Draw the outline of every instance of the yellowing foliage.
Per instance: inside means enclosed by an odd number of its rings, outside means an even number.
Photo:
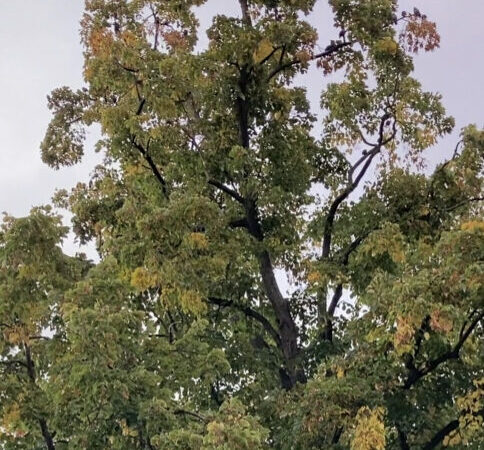
[[[408,21],[404,31],[401,36],[401,40],[405,43],[409,51],[416,53],[421,49],[427,51],[431,51],[440,46],[440,35],[438,34],[435,22],[428,21],[425,16],[419,15],[411,15]]]
[[[189,234],[188,238],[188,242],[191,248],[200,250],[205,249],[208,247],[208,240],[205,234],[200,232],[194,232]]]
[[[15,402],[8,407],[5,411],[2,418],[2,427],[9,431],[16,426],[16,425],[20,420],[20,409],[18,403]]]
[[[143,267],[139,267],[135,269],[131,275],[131,285],[139,291],[141,292],[156,286],[157,282],[157,277],[149,272]]]
[[[174,49],[182,49],[187,47],[188,45],[188,41],[183,33],[180,32],[175,30],[171,30],[164,33],[163,32],[163,37],[167,45]]]
[[[435,331],[445,333],[452,331],[453,327],[453,323],[451,319],[446,316],[446,314],[439,310],[434,310],[431,314],[430,327]]]
[[[308,273],[307,277],[307,281],[311,284],[316,284],[321,281],[323,277],[322,276],[320,272],[316,271],[312,271]]]
[[[264,59],[270,55],[273,50],[273,46],[271,42],[267,39],[262,39],[253,54],[253,59],[256,64],[258,64],[264,60]]]
[[[185,290],[180,292],[179,298],[180,304],[183,310],[186,312],[192,313],[196,315],[200,315],[205,312],[207,308],[201,297],[199,293],[193,290]]]
[[[113,36],[111,32],[105,29],[93,29],[90,35],[88,43],[91,50],[94,56],[101,57],[105,57],[109,55],[114,40]]]
[[[0,447],[34,448],[40,446],[43,433],[77,448],[129,448],[138,447],[202,449],[328,448],[379,449],[398,446],[397,423],[413,448],[428,448],[438,430],[450,423],[459,430],[447,442],[479,441],[468,436],[477,425],[480,398],[470,383],[484,369],[480,352],[483,243],[481,205],[471,200],[481,197],[484,131],[468,128],[451,160],[442,162],[433,174],[421,170],[422,150],[452,131],[453,119],[447,116],[439,94],[425,91],[414,75],[411,50],[430,49],[439,42],[433,26],[416,10],[399,18],[400,6],[396,0],[329,0],[334,28],[322,42],[306,13],[319,14],[322,2],[312,0],[246,1],[236,13],[215,15],[208,28],[198,26],[201,1],[87,0],[81,33],[84,48],[86,85],[77,90],[58,88],[48,97],[53,116],[42,145],[42,159],[54,168],[76,164],[91,145],[84,145],[91,125],[103,131],[95,147],[102,159],[88,181],[56,195],[55,204],[70,211],[74,233],[81,243],[95,242],[100,261],[63,254],[61,244],[69,230],[49,212],[18,219],[8,218],[0,228],[0,418],[15,401],[27,434],[24,442],[10,442],[19,427],[6,432],[0,421]],[[310,64],[319,64],[321,77],[339,70],[335,77],[321,79],[321,102],[314,104],[298,78],[310,69]],[[193,48],[204,28],[209,42]],[[457,362],[453,348],[463,349]],[[44,340],[43,328],[54,338]],[[15,409],[6,418],[15,422]]]
[[[396,352],[400,355],[411,351],[412,347],[412,343],[414,334],[414,328],[409,318],[401,316],[397,318],[397,328],[396,332],[394,336],[394,345]]]
[[[437,136],[434,130],[433,131],[430,127],[426,127],[422,129],[418,129],[416,132],[416,137],[419,143],[421,148],[427,148],[433,145],[437,142]]]
[[[121,38],[126,45],[129,46],[133,46],[137,43],[137,39],[136,35],[132,32],[128,30],[126,30],[121,33]]]
[[[482,410],[484,406],[484,377],[473,381],[475,389],[466,395],[457,399],[457,405],[461,413],[459,420],[459,427],[451,432],[444,438],[443,443],[444,446],[454,446],[463,444],[466,445],[473,436],[481,432],[484,424],[484,419],[482,415]]]
[[[138,436],[138,431],[134,429],[129,427],[125,419],[123,419],[120,421],[120,425],[123,437],[124,436],[129,436],[134,437]]]
[[[398,49],[398,44],[390,37],[385,37],[376,43],[376,47],[379,52],[394,55],[397,53]]]
[[[401,233],[398,225],[389,223],[383,225],[380,229],[372,233],[361,246],[359,253],[359,258],[370,256],[373,258],[386,254],[396,263],[403,263],[405,260],[405,242]]]
[[[484,221],[475,220],[473,221],[464,222],[461,226],[461,230],[466,231],[484,231]]]
[[[311,54],[311,53],[306,50],[302,50],[298,52],[295,55],[297,59],[303,63],[306,63],[311,60],[312,55]]]
[[[342,379],[345,375],[345,370],[343,368],[339,367],[338,367],[336,371],[336,374],[338,379]]]
[[[384,412],[384,408],[376,408],[372,410],[367,407],[362,407],[358,412],[356,420],[357,424],[354,436],[351,445],[351,450],[384,450],[386,442],[385,433],[385,428],[383,420]]]
[[[12,344],[19,344],[23,342],[29,343],[29,332],[26,327],[18,326],[13,327],[9,327],[4,329],[3,333],[4,339],[8,342]]]

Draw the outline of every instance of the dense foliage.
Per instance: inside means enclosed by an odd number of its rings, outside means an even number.
[[[464,129],[452,157],[430,173],[424,170],[422,152],[454,129],[437,93],[425,92],[413,75],[412,53],[438,48],[437,26],[418,10],[400,11],[396,0],[328,0],[334,15],[334,40],[323,44],[305,16],[322,5],[314,0],[241,0],[239,17],[215,16],[208,32],[208,48],[197,48],[199,0],[87,0],[81,27],[86,88],[76,91],[62,86],[48,97],[53,116],[42,145],[43,161],[55,168],[80,162],[87,125],[99,124],[103,135],[96,148],[105,158],[88,183],[55,194],[54,204],[73,213],[73,228],[80,242],[96,242],[100,262],[64,255],[59,246],[68,231],[51,207],[37,208],[26,218],[5,217],[0,235],[0,447],[6,449],[378,449],[482,448],[484,403],[484,251],[483,188],[484,132],[471,125]],[[321,121],[311,112],[305,89],[295,85],[295,77],[306,72],[315,63],[321,76]],[[279,287],[286,275],[289,288]]]

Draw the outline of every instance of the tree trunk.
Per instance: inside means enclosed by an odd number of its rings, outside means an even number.
[[[26,365],[29,378],[32,384],[36,385],[36,380],[35,365],[31,355],[31,351],[29,346],[24,343],[24,348],[26,361]],[[49,430],[46,420],[43,418],[39,418],[38,420],[41,430],[42,435],[44,439],[45,444],[48,450],[55,450],[55,446],[52,435]]]

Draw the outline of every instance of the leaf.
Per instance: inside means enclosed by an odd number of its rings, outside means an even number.
[[[139,291],[145,291],[151,288],[156,286],[157,282],[157,277],[153,274],[151,274],[148,270],[143,267],[137,267],[131,275],[131,285]]]
[[[372,410],[367,407],[362,407],[358,412],[356,419],[356,428],[351,445],[351,450],[384,450],[386,445],[385,428],[383,421],[384,409],[382,408],[376,408]]]
[[[259,64],[260,63],[266,58],[270,55],[273,50],[273,46],[272,44],[268,39],[264,38],[259,42],[257,47],[253,54],[253,59],[255,64]]]

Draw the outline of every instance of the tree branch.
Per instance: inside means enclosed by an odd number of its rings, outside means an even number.
[[[339,428],[338,426],[334,432],[331,442],[333,443],[331,444],[337,444],[339,441],[344,429],[341,425]]]
[[[459,420],[453,420],[437,432],[428,443],[424,445],[423,450],[429,450],[433,449],[438,446],[449,433],[453,431],[459,427]]]
[[[152,172],[162,188],[163,195],[168,199],[167,187],[166,182],[160,172],[153,160],[146,149],[140,144],[136,140],[135,136],[131,136],[131,143],[141,154],[148,164]]]
[[[343,291],[343,287],[342,283],[339,283],[336,287],[334,291],[333,296],[327,311],[328,316],[331,318],[333,317],[337,306],[339,301],[341,298]]]
[[[341,255],[338,256],[340,260],[343,265],[347,265],[349,260],[350,255],[356,250],[363,241],[370,233],[371,232],[367,232],[360,236],[350,243],[346,249],[342,250]]]
[[[184,409],[177,409],[173,411],[173,414],[178,415],[187,415],[195,418],[204,423],[208,423],[209,421],[208,419],[201,415],[195,412],[186,410]]]
[[[213,179],[210,179],[207,183],[217,188],[225,193],[238,202],[242,204],[244,204],[245,200],[241,195],[234,190],[219,182]]]
[[[343,287],[342,283],[339,283],[334,290],[332,299],[328,308],[327,308],[325,317],[326,321],[324,334],[324,338],[329,341],[332,341],[333,327],[333,323],[332,318],[334,317],[335,311],[342,296],[343,291]],[[340,257],[341,262],[345,267],[348,263],[349,257],[353,251],[355,251],[364,239],[367,237],[369,233],[365,233],[364,235],[357,238],[343,251]]]
[[[324,51],[314,55],[308,60],[311,61],[321,58],[329,56],[341,49],[352,45],[354,42],[341,42],[341,43],[333,45],[328,46]],[[281,64],[272,70],[267,79],[269,81],[278,74],[286,69],[298,64],[302,62],[300,58],[295,58],[291,60]]]
[[[241,9],[242,15],[242,19],[247,25],[251,25],[251,21],[249,9],[247,0],[239,0],[239,2]]]
[[[33,336],[29,336],[29,340],[45,340],[49,341],[53,339],[50,337],[39,335],[35,335]]]
[[[379,153],[381,146],[376,146],[373,150],[367,153],[350,169],[349,176],[349,183],[342,193],[337,196],[331,205],[326,220],[323,235],[323,239],[322,258],[326,258],[329,257],[331,245],[333,224],[339,207],[349,196],[356,188],[368,169],[375,156]],[[366,162],[355,180],[353,181],[352,176],[354,169],[366,159]]]
[[[36,376],[35,365],[31,355],[31,351],[29,346],[24,342],[23,347],[24,345],[25,358],[26,360],[25,365],[27,369],[28,375],[32,384],[36,386]],[[48,450],[55,450],[55,446],[52,435],[48,428],[46,420],[42,417],[38,418],[38,422],[40,426],[42,435],[44,439],[45,444]]]
[[[469,203],[475,202],[484,201],[484,197],[474,197],[467,199],[457,203],[445,209],[446,212],[451,212],[458,208],[466,205]]]
[[[279,348],[281,347],[281,339],[278,333],[266,317],[249,307],[235,303],[234,301],[213,297],[209,297],[208,300],[211,303],[223,307],[232,307],[241,311],[248,317],[252,318],[260,323],[263,327],[271,336],[274,340]]]
[[[232,228],[243,228],[248,229],[248,222],[246,218],[244,216],[243,218],[237,219],[230,222],[229,221],[229,226]]]
[[[423,446],[423,450],[431,450],[437,447],[443,440],[447,435],[458,428],[459,428],[460,423],[458,419],[457,419],[450,422],[438,431],[432,438],[428,443]],[[477,411],[471,413],[472,415],[477,416],[484,416],[484,408]]]
[[[10,366],[17,365],[27,368],[27,364],[23,361],[19,360],[2,360],[4,361],[0,361],[0,365]]]
[[[282,385],[286,388],[292,388],[298,381],[305,382],[306,378],[303,370],[297,367],[297,357],[299,353],[298,340],[298,328],[292,316],[288,300],[283,297],[276,280],[269,252],[265,249],[257,252],[261,274],[264,290],[273,308],[277,321],[280,339],[280,346],[285,360],[286,366],[283,372],[280,371]],[[236,99],[236,106],[239,134],[239,141],[241,146],[247,150],[250,146],[249,122],[250,108],[248,93],[248,87],[250,72],[246,65],[240,69],[240,76],[238,82],[240,93]],[[263,231],[260,225],[256,201],[256,197],[242,199],[247,221],[247,230],[257,241],[262,242],[264,238]],[[246,0],[240,0],[243,9],[248,6]],[[287,374],[283,373],[287,368]]]
[[[147,148],[142,145],[136,140],[136,136],[132,134],[130,142],[140,153],[148,164],[157,181],[161,184],[163,194],[167,199],[168,197],[166,182],[160,172],[149,153]],[[141,97],[136,83],[138,95],[140,101],[137,110],[135,114],[137,116],[141,115],[146,104],[146,99]]]
[[[398,435],[398,438],[401,450],[410,450],[410,447],[408,443],[407,437],[403,431],[399,426],[396,426],[397,431]]]
[[[380,119],[380,123],[378,135],[378,143],[370,150],[365,152],[355,164],[350,169],[348,173],[348,180],[346,188],[336,197],[330,207],[325,223],[323,235],[322,259],[329,257],[331,246],[333,224],[339,207],[358,186],[371,164],[374,158],[386,144],[393,140],[396,134],[396,122],[393,123],[393,130],[391,134],[388,138],[384,139],[384,135],[385,125],[387,121],[392,116],[386,112]],[[353,179],[354,174],[357,168],[363,164],[357,176]]]
[[[404,389],[409,389],[419,380],[434,370],[443,363],[450,360],[459,358],[461,348],[482,319],[484,318],[484,311],[477,315],[467,328],[465,330],[465,323],[461,331],[459,340],[450,351],[444,353],[440,356],[428,362],[420,369],[415,367],[410,373],[403,386]]]
[[[282,51],[283,49],[282,45],[277,47],[274,47],[272,51],[265,57],[259,62],[260,67],[261,66],[265,64],[276,52],[280,50]]]

